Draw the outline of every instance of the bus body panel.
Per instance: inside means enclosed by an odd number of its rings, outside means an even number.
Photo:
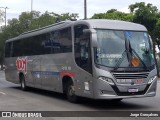
[[[5,69],[6,80],[14,83],[19,84],[20,83],[19,78],[21,73],[24,74],[27,86],[58,92],[63,93],[63,80],[66,76],[71,78],[73,82],[75,90],[75,95],[85,97],[96,99],[107,99],[128,98],[147,97],[156,96],[157,77],[150,85],[148,82],[152,76],[156,76],[157,72],[156,67],[150,71],[143,71],[144,74],[148,74],[146,78],[144,78],[145,84],[133,84],[135,85],[127,84],[120,84],[117,82],[116,75],[122,74],[124,76],[130,74],[136,75],[141,74],[133,71],[128,71],[122,73],[118,71],[114,73],[109,70],[105,70],[97,67],[95,64],[94,51],[94,47],[93,40],[97,39],[96,33],[90,33],[90,42],[91,58],[92,62],[91,63],[92,70],[93,71],[89,72],[83,69],[76,63],[75,56],[74,41],[75,43],[75,28],[73,27],[80,25],[84,25],[88,26],[88,29],[94,29],[98,28],[105,29],[124,30],[143,31],[147,31],[144,26],[133,23],[120,21],[108,20],[83,20],[81,21],[69,22],[62,24],[44,28],[45,29],[30,31],[32,32],[22,34],[18,37],[6,41],[11,43],[20,39],[25,39],[25,38],[43,34],[49,32],[62,29],[67,27],[71,27],[72,37],[71,35],[72,43],[72,52],[62,53],[58,53],[39,55],[24,56],[12,57],[6,57],[5,59],[6,71]],[[114,85],[110,84],[104,80],[99,79],[101,76],[113,79]],[[130,89],[134,89],[138,89],[138,92],[132,93],[127,92]],[[23,67],[22,65],[23,62]]]
[[[19,77],[17,75],[16,61],[16,58],[5,58],[5,67],[6,65],[5,74],[6,80],[11,82],[16,83],[18,84],[19,82]]]
[[[84,69],[79,68],[71,57],[72,53],[62,53],[60,54],[46,55],[40,56],[42,55],[35,56],[19,57],[20,60],[21,59],[26,58],[27,60],[27,72],[26,74],[22,72],[25,75],[26,85],[32,87],[48,90],[63,93],[62,80],[64,76],[68,76],[72,78],[74,82],[75,86],[76,93],[78,96],[82,96],[86,97],[93,98],[92,75],[83,70]],[[16,63],[16,61],[18,58],[14,58],[14,61],[12,58],[12,64],[14,64],[14,66],[11,70],[11,67],[9,65],[10,63],[11,62],[6,59],[4,60],[6,61],[5,64],[7,68],[5,72],[6,78],[6,80],[14,83],[19,84],[20,83],[19,78],[19,74],[17,70]],[[85,83],[89,85],[88,88],[89,89],[85,88]],[[11,74],[10,70],[11,71],[13,72]]]

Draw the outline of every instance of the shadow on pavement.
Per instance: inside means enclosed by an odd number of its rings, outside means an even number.
[[[137,104],[134,102],[132,102],[128,101],[133,99],[131,99],[125,100],[125,99],[120,102],[113,102],[110,100],[96,100],[84,98],[80,98],[80,102],[78,104],[72,103],[71,104],[75,105],[79,105],[95,110],[143,110],[151,108],[150,106],[138,104],[139,100],[138,100],[139,98],[135,99],[137,100]],[[30,88],[25,92],[27,92],[35,94],[44,96],[49,97],[55,99],[57,99],[63,102],[67,102],[67,100],[63,94],[50,91],[44,90],[34,88]],[[21,90],[21,88],[19,87],[12,87],[10,88]]]

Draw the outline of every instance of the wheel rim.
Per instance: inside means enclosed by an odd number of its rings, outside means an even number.
[[[69,88],[68,95],[71,97],[75,96],[75,93],[74,86],[70,86]]]
[[[21,86],[22,84],[22,88],[25,88],[24,80],[22,78]]]

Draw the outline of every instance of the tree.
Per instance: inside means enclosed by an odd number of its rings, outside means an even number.
[[[139,2],[141,3],[136,3],[129,6],[129,8],[131,12],[134,16],[133,18],[133,22],[142,24],[143,25],[147,28],[150,34],[155,41],[156,38],[155,37],[154,30],[157,24],[158,18],[158,10],[156,6],[154,6],[151,4],[150,3],[146,4],[143,2]]]
[[[116,10],[116,9],[113,9],[109,10],[105,13],[94,14],[92,17],[92,19],[106,19],[121,20],[128,21],[132,21],[133,17],[133,15],[129,13],[124,13]]]
[[[31,30],[43,27],[51,24],[55,23],[55,19],[50,13],[46,11],[45,13],[36,18],[32,19],[32,25],[31,23],[30,28]]]
[[[0,10],[0,23],[4,21],[4,19],[3,21],[4,12]]]
[[[139,23],[143,25],[148,29],[149,33],[151,36],[153,40],[154,44],[155,45],[156,43],[159,47],[160,50],[160,34],[159,36],[160,32],[160,15],[156,6],[154,6],[151,4],[150,3],[146,4],[143,2],[139,2],[141,3],[136,3],[129,6],[129,8],[131,12],[134,16],[133,18],[133,22]],[[157,67],[157,72],[159,77],[159,70],[158,68],[160,67]],[[154,48],[154,54],[155,52],[155,47]],[[156,65],[158,65],[157,62],[156,60]]]
[[[158,46],[158,47],[160,51],[160,19],[157,20],[159,21],[157,21],[155,29],[154,28],[153,32],[155,36],[156,37],[154,37]]]

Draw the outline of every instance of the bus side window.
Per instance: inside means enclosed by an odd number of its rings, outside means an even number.
[[[5,57],[11,57],[12,51],[12,42],[8,42],[7,44],[6,42],[5,49]]]
[[[72,52],[72,46],[71,33],[71,28],[69,28],[71,27],[60,30],[60,32],[59,36],[60,34],[59,38],[61,50],[62,53]]]
[[[74,53],[75,51],[75,60],[78,66],[79,66],[83,69],[90,73],[91,73],[92,70],[91,67],[92,69],[91,64],[91,55],[90,40],[90,34],[88,33],[83,33],[84,28],[85,29],[88,29],[88,27],[84,25],[77,25],[79,26],[75,26],[74,30],[75,30],[74,48],[75,49]]]
[[[15,41],[14,41],[12,46],[11,49],[11,57],[15,57],[22,56],[22,50],[23,52],[21,45],[21,40],[17,40]]]
[[[69,26],[68,28],[60,29],[62,30],[52,31],[50,34],[50,40],[52,44],[51,45],[52,49],[52,53],[63,53],[72,52],[72,44],[71,33],[71,29]]]

